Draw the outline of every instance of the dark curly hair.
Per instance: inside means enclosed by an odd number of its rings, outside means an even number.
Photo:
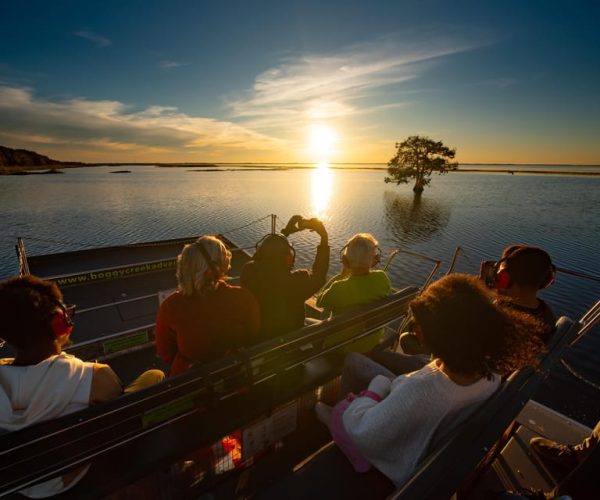
[[[474,374],[489,375],[493,372],[502,374],[506,374],[524,366],[536,364],[536,355],[545,347],[539,336],[543,326],[528,315],[500,307],[494,304],[491,297],[481,281],[474,277],[461,274],[451,274],[433,284],[422,294],[411,302],[410,308],[415,321],[422,331],[425,343],[434,356],[438,357],[452,370],[462,374]]]
[[[46,342],[55,340],[51,325],[51,316],[63,299],[62,294],[54,282],[43,280],[34,276],[23,276],[0,281],[0,315],[3,319],[2,330],[0,334],[7,343],[20,350],[27,349],[41,342]]]

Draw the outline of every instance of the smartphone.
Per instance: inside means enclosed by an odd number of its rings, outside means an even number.
[[[493,288],[496,282],[497,266],[497,261],[483,261],[480,265],[480,271],[479,278],[484,282],[487,287]]]

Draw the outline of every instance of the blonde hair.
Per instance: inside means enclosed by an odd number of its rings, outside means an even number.
[[[177,258],[177,270],[176,274],[178,281],[178,288],[185,295],[202,294],[208,291],[215,290],[220,279],[225,276],[230,267],[231,257],[231,253],[226,247],[222,241],[213,236],[202,236],[194,243],[185,245],[182,251]],[[217,276],[215,276],[213,270],[202,253],[200,246],[202,246],[214,264],[217,271]]]
[[[350,238],[342,251],[342,256],[346,257],[347,265],[351,268],[368,268],[372,267],[378,244],[377,240],[369,233],[358,233]]]

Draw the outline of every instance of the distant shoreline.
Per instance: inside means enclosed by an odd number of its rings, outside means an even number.
[[[0,166],[0,175],[31,175],[63,173],[63,169],[95,167],[142,166],[153,166],[161,168],[187,168],[189,172],[242,171],[282,171],[308,169],[314,169],[319,167],[313,165],[293,163],[288,164],[274,163],[221,163],[217,164],[207,163],[98,163],[94,164],[62,164],[38,166]],[[490,173],[494,174],[503,173],[511,175],[538,175],[600,176],[600,172],[593,172],[562,170],[548,170],[497,168],[486,169],[482,168],[467,168],[470,165],[502,165],[508,167],[521,164],[476,164],[468,163],[466,168],[460,168],[448,173]],[[370,170],[387,171],[387,166],[375,166],[381,164],[368,164],[350,163],[348,164],[330,164],[328,168],[334,170]],[[597,167],[597,165],[562,165],[560,166],[585,167]],[[541,164],[530,164],[522,166],[552,166]]]

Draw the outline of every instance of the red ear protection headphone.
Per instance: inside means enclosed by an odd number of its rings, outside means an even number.
[[[509,272],[507,268],[505,267],[501,269],[500,268],[501,263],[507,261],[507,257],[496,262],[494,266],[495,272],[494,287],[497,289],[505,289],[509,288],[511,284],[511,280]]]
[[[273,251],[273,248],[269,249],[267,248],[271,245],[276,245],[276,241],[281,242],[281,248],[287,247],[287,251],[285,257],[285,263],[290,269],[293,267],[295,260],[295,249],[285,236],[273,233],[266,235],[256,244],[254,258],[255,261],[259,261],[266,258],[272,257],[278,251]]]
[[[378,265],[381,261],[381,249],[377,246],[376,245],[371,267],[374,267]],[[340,251],[340,260],[343,262],[346,257],[346,252],[348,245],[347,243]]]
[[[204,275],[207,280],[212,281],[218,280],[222,273],[220,267],[213,261],[208,252],[201,242],[196,242],[198,248],[204,259],[209,267],[209,269],[205,271]]]
[[[75,305],[70,305],[66,306],[61,303],[57,303],[58,309],[51,315],[51,326],[54,336],[58,338],[70,335],[72,332],[74,324],[72,320],[75,310]]]

